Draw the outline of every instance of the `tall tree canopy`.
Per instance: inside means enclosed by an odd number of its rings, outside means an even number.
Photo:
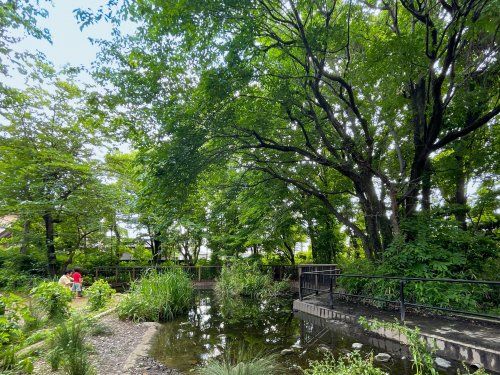
[[[402,230],[401,221],[431,208],[431,193],[443,176],[436,175],[437,165],[451,152],[462,171],[464,146],[479,132],[488,133],[488,154],[497,156],[498,136],[493,129],[499,109],[499,66],[497,56],[498,8],[493,0],[380,1],[226,0],[177,2],[148,0],[124,5],[115,15],[105,7],[93,15],[86,11],[76,12],[83,24],[89,24],[104,16],[118,23],[126,16],[139,23],[136,34],[125,36],[116,31],[114,40],[101,42],[104,50],[98,77],[114,84],[115,105],[127,105],[128,112],[119,122],[138,147],[150,156],[152,175],[167,187],[189,186],[208,165],[234,166],[240,170],[261,172],[292,187],[303,194],[316,198],[353,239],[361,242],[367,257],[376,258]],[[462,194],[467,178],[458,173],[453,183],[457,185],[453,200],[467,212]],[[441,189],[446,200],[450,197],[447,187]]]

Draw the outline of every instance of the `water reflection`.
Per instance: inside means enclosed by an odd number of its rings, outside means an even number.
[[[207,359],[218,357],[229,350],[243,346],[255,352],[269,352],[278,353],[285,349],[291,349],[289,354],[279,356],[280,361],[289,374],[301,374],[299,367],[306,368],[310,360],[323,358],[326,347],[336,356],[349,352],[354,342],[363,343],[363,352],[390,352],[393,358],[389,363],[379,365],[391,374],[406,375],[412,374],[411,365],[400,357],[406,356],[405,349],[396,343],[368,335],[360,328],[337,322],[333,323],[302,313],[294,314],[291,310],[292,299],[288,298],[277,301],[260,303],[241,299],[228,304],[219,304],[211,292],[203,291],[197,297],[196,306],[189,312],[188,317],[164,324],[155,338],[151,355],[168,366],[176,368],[186,373],[195,367],[204,363]]]

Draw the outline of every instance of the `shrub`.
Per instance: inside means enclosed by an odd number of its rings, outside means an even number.
[[[118,305],[118,313],[120,318],[128,318],[138,321],[167,321],[172,319],[176,316],[187,311],[192,304],[193,298],[193,289],[191,281],[187,275],[180,269],[174,268],[161,273],[154,271],[147,274],[141,279],[132,283],[130,293],[126,295]]]
[[[80,316],[74,316],[57,327],[50,342],[51,350],[48,355],[48,360],[53,370],[58,370],[61,365],[67,375],[94,375],[95,371],[89,360],[89,353],[91,349],[85,342],[88,332],[88,326]]]
[[[279,373],[280,369],[276,355],[265,355],[261,353],[250,355],[248,351],[243,349],[239,349],[234,356],[232,351],[228,350],[225,354],[222,359],[212,359],[208,361],[206,365],[197,370],[197,374],[202,375],[263,375],[261,374],[271,375]]]
[[[35,302],[35,303],[45,311],[51,319],[65,316],[68,312],[69,304],[72,299],[71,291],[67,288],[55,282],[42,282],[30,292],[33,297]]]
[[[240,296],[256,299],[274,297],[278,295],[288,287],[287,281],[279,282],[274,282],[270,275],[262,272],[256,262],[244,261],[238,261],[230,265],[225,265],[222,269],[220,276],[217,280],[215,291],[217,296],[222,299]]]
[[[107,304],[111,297],[116,291],[109,285],[107,281],[103,280],[96,280],[90,287],[86,289],[85,294],[88,298],[88,304],[90,309],[95,311],[103,308]]]
[[[386,375],[387,373],[373,365],[373,355],[363,358],[359,352],[355,351],[337,359],[334,358],[333,355],[329,354],[322,360],[318,361],[312,361],[309,368],[303,371],[305,375]]]

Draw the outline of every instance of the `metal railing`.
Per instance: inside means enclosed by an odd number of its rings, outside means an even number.
[[[467,311],[451,307],[437,306],[426,304],[418,303],[418,301],[410,300],[405,294],[405,287],[411,283],[439,283],[450,284],[483,285],[493,288],[500,287],[500,281],[478,280],[453,279],[445,278],[427,278],[387,276],[369,275],[341,274],[339,270],[335,270],[334,272],[322,271],[302,272],[299,281],[299,296],[300,300],[306,298],[312,294],[317,295],[324,294],[328,294],[329,302],[333,309],[334,303],[334,296],[353,298],[381,302],[397,306],[399,310],[401,322],[405,320],[406,313],[408,308],[442,311],[446,313],[457,314],[470,317],[486,318],[500,323],[500,316],[472,311]],[[368,295],[349,293],[339,287],[337,281],[341,278],[345,278],[363,280],[369,279],[386,280],[390,280],[397,284],[397,299],[393,299]],[[498,309],[500,300],[500,290],[497,290],[498,296],[495,298]]]
[[[122,266],[100,267],[94,268],[91,274],[93,279],[103,278],[113,283],[120,284],[126,284],[141,277],[145,273],[154,270],[161,272],[174,268],[181,268],[190,276],[193,281],[214,281],[220,274],[223,266],[183,266]],[[288,280],[294,282],[298,282],[301,273],[306,272],[332,271],[336,269],[336,265],[332,264],[301,265],[260,265],[261,270],[270,274],[275,281]]]

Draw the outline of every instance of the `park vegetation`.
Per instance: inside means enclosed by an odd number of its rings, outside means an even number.
[[[177,263],[180,257],[185,264],[221,264],[225,258],[248,255],[265,264],[293,264],[303,261],[340,264],[346,272],[361,270],[375,274],[476,279],[495,279],[499,264],[498,229],[498,69],[495,6],[487,0],[441,1],[417,4],[410,1],[382,2],[273,1],[191,1],[187,3],[152,0],[122,3],[111,1],[97,9],[75,9],[75,15],[83,31],[96,22],[109,22],[115,31],[111,37],[93,41],[102,48],[92,71],[93,82],[82,82],[79,67],[56,68],[43,55],[14,51],[20,39],[6,36],[11,29],[21,29],[30,37],[50,41],[50,31],[37,26],[49,13],[42,5],[17,0],[2,6],[0,43],[3,47],[0,74],[7,76],[23,63],[27,85],[22,88],[0,86],[0,215],[15,216],[6,238],[0,240],[0,287],[16,288],[76,265],[88,270],[96,266],[119,265],[122,253],[129,253],[137,264]],[[411,291],[425,302],[453,306],[467,290],[454,287]],[[470,309],[493,308],[495,294],[486,289],[464,303]],[[391,284],[369,283],[355,287],[369,294],[393,293]],[[120,33],[123,21],[141,26],[127,33]],[[210,259],[199,259],[203,248],[210,248]],[[125,142],[127,152],[116,151]],[[134,226],[134,236],[125,229]]]
[[[188,310],[193,305],[193,287],[190,278],[179,267],[161,272],[153,271],[144,276],[139,280],[132,283],[129,293],[121,300],[118,306],[118,315],[122,318],[127,318],[137,321],[146,321],[163,322],[171,320]]]

